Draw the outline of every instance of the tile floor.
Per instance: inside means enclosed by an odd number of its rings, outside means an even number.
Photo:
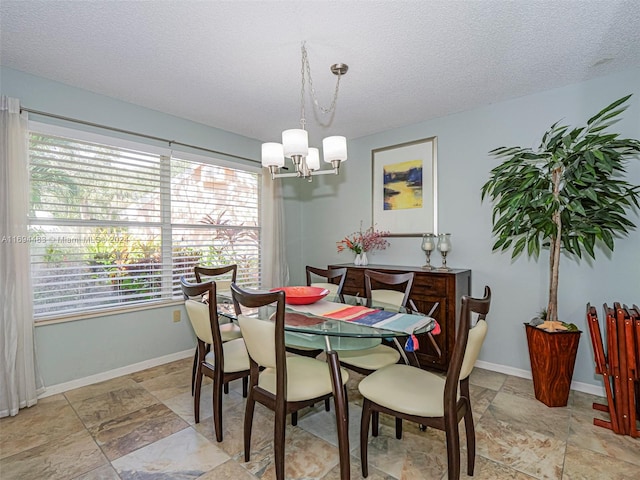
[[[191,359],[185,359],[43,399],[15,417],[0,420],[0,476],[1,480],[110,479],[198,479],[275,480],[272,450],[273,414],[259,405],[254,419],[251,462],[243,462],[242,425],[244,404],[238,380],[223,401],[224,442],[214,441],[211,411],[211,385],[205,385],[201,411],[201,424],[194,423],[190,381]],[[477,458],[474,478],[478,480],[513,479],[640,479],[640,441],[591,425],[595,414],[590,404],[598,398],[572,391],[568,407],[551,409],[534,399],[531,381],[476,368],[471,378],[473,404],[477,435]],[[446,479],[446,452],[443,433],[431,429],[422,433],[413,425],[405,424],[403,440],[395,439],[392,419],[382,416],[380,436],[369,441],[369,480]],[[334,416],[319,405],[301,412],[298,427],[289,426],[286,435],[286,474],[288,479],[340,480]],[[352,479],[361,479],[358,442],[361,399],[357,392],[358,375],[352,374],[349,382]],[[466,455],[462,452],[463,478]]]

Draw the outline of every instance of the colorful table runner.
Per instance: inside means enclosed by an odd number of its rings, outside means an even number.
[[[413,334],[416,330],[424,327],[435,321],[433,318],[425,316],[413,314],[399,313],[361,306],[346,305],[341,303],[332,302],[325,300],[320,301],[307,305],[288,305],[287,308],[291,310],[326,318],[343,321],[352,322],[377,328],[399,332],[403,332],[409,335]]]

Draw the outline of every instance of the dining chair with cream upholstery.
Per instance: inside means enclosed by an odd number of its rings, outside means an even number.
[[[367,301],[367,306],[371,307],[373,303],[386,303],[398,307],[406,307],[409,299],[410,292],[414,279],[414,272],[393,274],[384,272],[379,272],[368,269],[364,271],[365,290],[365,294]],[[385,288],[385,287],[398,286],[404,285],[404,288],[396,289]],[[383,288],[373,288],[374,286]]]
[[[445,431],[449,480],[458,480],[460,476],[460,442],[458,424],[464,418],[467,448],[467,475],[473,476],[475,460],[475,433],[470,398],[469,377],[477,359],[487,332],[486,317],[489,311],[491,299],[491,289],[486,285],[483,298],[462,297],[462,306],[451,360],[445,377],[413,366],[400,364],[388,366],[373,373],[362,380],[358,388],[363,397],[360,439],[362,473],[365,478],[368,474],[367,454],[369,425],[373,416],[372,435],[378,436],[378,424],[373,412],[382,413]],[[471,329],[472,318],[477,315],[477,321]],[[397,438],[401,439],[401,432],[396,431]]]
[[[342,296],[342,292],[347,274],[347,268],[325,269],[310,266],[306,266],[306,277],[307,285],[325,288],[335,295],[339,297],[340,301],[344,303],[344,299]],[[317,281],[316,277],[320,277],[326,281]],[[335,280],[339,283],[333,283],[329,280]]]
[[[264,292],[243,290],[234,283],[231,287],[233,301],[240,326],[250,359],[250,382],[244,421],[244,456],[246,462],[250,460],[251,435],[255,403],[258,402],[275,412],[274,433],[274,460],[277,480],[284,480],[285,476],[284,460],[286,415],[333,396],[332,382],[329,365],[323,361],[298,355],[287,355],[285,349],[285,295],[284,291]],[[275,303],[275,313],[269,321],[243,315],[243,309],[253,309],[267,306]],[[341,369],[343,389],[349,377],[346,370]]]
[[[200,398],[203,374],[213,379],[213,408],[214,428],[217,442],[221,442],[223,438],[222,419],[222,396],[223,386],[236,379],[242,379],[243,387],[243,396],[247,397],[247,387],[249,372],[249,357],[243,339],[239,338],[223,342],[218,320],[218,316],[215,302],[203,302],[200,298],[203,294],[208,294],[210,299],[216,297],[216,283],[212,281],[200,283],[189,283],[183,275],[180,280],[183,293],[186,297],[185,306],[189,319],[197,338],[198,348],[196,350],[198,354],[195,377],[194,410],[195,423],[199,423],[200,417]],[[212,347],[207,350],[207,344]]]
[[[208,267],[197,265],[194,268],[194,272],[197,283],[201,283],[206,280],[214,280],[216,283],[216,293],[225,292],[230,298],[230,292],[229,288],[231,283],[236,281],[237,273],[237,264],[231,264],[220,267]],[[241,337],[240,328],[228,319],[223,317],[218,317],[222,339],[223,342],[236,339]],[[198,354],[197,348],[194,354],[192,385],[192,396],[194,392]],[[224,387],[224,392],[228,394],[228,383]],[[205,345],[206,350],[205,355],[210,349],[210,345]]]
[[[212,267],[197,265],[194,267],[194,271],[197,282],[199,283],[203,281],[203,277],[207,277],[205,280],[211,279],[216,281],[217,292],[225,291],[229,292],[231,283],[237,282],[237,264],[230,264],[217,267]],[[209,277],[215,277],[213,278],[207,278]]]
[[[364,273],[366,301],[368,307],[382,303],[391,305],[399,309],[406,307],[413,282],[414,276],[413,272],[401,274],[390,274],[366,269]],[[341,364],[359,373],[366,375],[386,366],[398,363],[401,357],[400,353],[396,348],[380,343],[374,347],[361,350],[340,350],[338,354]],[[404,286],[403,290],[396,290],[385,288],[372,288],[372,280],[376,281],[375,286]]]

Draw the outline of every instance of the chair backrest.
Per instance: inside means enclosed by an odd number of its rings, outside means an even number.
[[[490,309],[491,297],[491,289],[485,285],[484,298],[474,298],[464,295],[461,301],[462,306],[459,320],[456,331],[455,343],[447,373],[447,378],[445,388],[445,409],[447,401],[455,403],[457,397],[458,383],[469,376],[475,364],[487,332],[487,326],[486,317]],[[477,322],[472,329],[471,325],[474,314],[477,315]]]
[[[197,283],[189,283],[183,275],[180,279],[182,291],[185,298],[185,306],[190,322],[199,342],[212,345],[216,359],[222,358],[222,341],[216,306],[216,303],[211,301],[203,302],[202,298],[206,293],[209,299],[216,299],[216,283],[212,281]]]
[[[197,283],[203,282],[203,277],[224,277],[222,278],[208,278],[216,281],[217,291],[228,291],[232,282],[236,282],[237,276],[237,264],[232,264],[219,267],[207,267],[198,265],[194,267],[194,271]]]
[[[338,295],[342,295],[343,288],[347,273],[347,268],[326,269],[322,269],[310,266],[306,266],[306,280],[308,286],[316,286],[328,289],[332,293]],[[312,274],[324,278],[327,280],[338,279],[338,285],[330,282],[313,282]]]
[[[364,270],[365,288],[365,293],[367,300],[367,306],[371,307],[375,301],[388,304],[398,307],[406,307],[414,278],[414,272],[398,274],[393,274],[371,270]],[[376,289],[372,288],[372,280],[378,284],[390,286],[397,286],[405,284],[404,290],[388,289]]]
[[[276,368],[276,395],[281,395],[286,399],[286,358],[284,329],[285,311],[285,295],[283,291],[270,292],[245,290],[232,283],[231,288],[232,297],[239,324],[252,365],[252,372],[257,367]],[[276,304],[276,311],[269,321],[248,316],[243,313],[243,308],[259,308],[272,304]]]

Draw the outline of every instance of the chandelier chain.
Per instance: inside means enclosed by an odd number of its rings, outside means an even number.
[[[334,112],[336,106],[339,90],[340,80],[342,75],[338,72],[334,95],[331,103],[328,108],[321,106],[318,100],[313,84],[310,67],[310,63],[308,59],[307,51],[305,46],[305,42],[302,43],[302,80],[301,103],[301,111],[302,117],[301,122],[304,126],[305,120],[304,100],[305,82],[305,68],[313,103],[323,114],[329,114]]]
[[[301,106],[301,120],[300,118],[301,127],[304,131],[306,128],[305,105],[305,64],[307,61],[307,54],[306,49],[303,41],[302,48],[302,54],[301,77],[301,98],[300,102]]]

